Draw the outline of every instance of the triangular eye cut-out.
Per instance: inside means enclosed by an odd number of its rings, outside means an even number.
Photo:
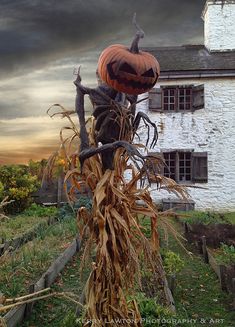
[[[137,75],[137,74],[134,68],[127,63],[123,63],[119,68],[119,72],[120,71],[128,73],[135,75]]]
[[[155,77],[154,72],[152,68],[150,68],[150,69],[141,75],[141,76],[146,77]]]

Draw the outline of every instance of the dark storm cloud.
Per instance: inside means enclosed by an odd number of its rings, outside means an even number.
[[[174,45],[191,42],[191,40],[202,40],[202,23],[200,16],[205,0],[118,0],[88,0],[84,1],[78,0],[59,1],[55,0],[11,0],[7,1],[1,0],[0,5],[0,69],[1,77],[19,74],[29,69],[46,66],[51,61],[58,60],[67,56],[84,57],[88,50],[100,50],[105,46],[113,42],[129,42],[133,34],[133,28],[131,24],[131,18],[134,12],[137,12],[138,21],[146,33],[146,37],[142,43],[143,46],[151,46]]]

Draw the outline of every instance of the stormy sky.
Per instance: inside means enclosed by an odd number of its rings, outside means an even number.
[[[114,43],[130,44],[135,31],[131,23],[133,13],[137,12],[137,19],[139,24],[145,32],[145,37],[141,42],[140,46],[161,46],[203,43],[203,22],[200,15],[206,0],[77,0],[0,0],[0,163],[27,162],[29,158],[38,159],[48,156],[57,145],[60,127],[67,123],[57,118],[52,120],[46,114],[46,110],[54,103],[59,103],[69,109],[74,109],[74,98],[75,90],[73,84],[74,77],[73,70],[81,64],[83,83],[90,86],[95,85],[95,72],[98,58],[101,51],[107,46]]]

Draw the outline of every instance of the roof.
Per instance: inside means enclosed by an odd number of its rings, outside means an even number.
[[[231,51],[221,52],[222,51],[214,52],[209,52],[204,45],[184,45],[186,46],[151,48],[144,48],[141,50],[147,51],[156,57],[160,65],[161,73],[162,77],[170,74],[173,75],[187,75],[189,74],[194,75],[198,74],[203,75],[218,75],[235,76],[235,50]]]

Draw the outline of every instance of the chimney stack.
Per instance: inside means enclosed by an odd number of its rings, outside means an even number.
[[[210,52],[217,51],[228,51],[235,50],[235,0],[207,0],[202,14],[202,18],[204,21],[204,42],[205,46]]]

